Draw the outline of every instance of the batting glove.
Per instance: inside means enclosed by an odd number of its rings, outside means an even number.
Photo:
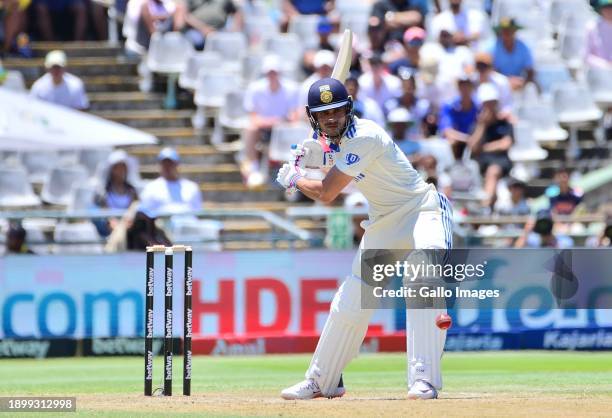
[[[279,184],[285,188],[285,189],[295,191],[296,189],[296,184],[299,179],[303,177],[303,174],[300,168],[296,165],[292,163],[285,163],[281,168],[278,173],[276,180]]]
[[[301,168],[311,168],[315,169],[324,168],[330,168],[335,164],[334,151],[324,152],[321,145],[318,141],[308,140],[301,144],[294,144],[291,148],[291,153],[293,157],[294,164]]]

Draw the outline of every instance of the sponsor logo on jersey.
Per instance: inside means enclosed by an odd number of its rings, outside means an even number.
[[[357,155],[352,153],[348,153],[345,158],[346,162],[347,165],[351,165],[357,163],[359,160],[360,162],[360,157]]]

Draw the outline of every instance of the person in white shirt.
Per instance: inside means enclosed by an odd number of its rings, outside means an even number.
[[[358,79],[362,96],[366,96],[372,99],[378,104],[381,109],[384,109],[385,102],[390,99],[399,97],[401,94],[401,80],[388,72],[384,63],[380,55],[374,54],[369,58],[370,69],[362,74]]]
[[[315,72],[305,79],[301,84],[299,96],[299,103],[302,108],[307,104],[308,91],[311,85],[315,82],[323,78],[330,77],[332,73],[336,58],[334,52],[323,49],[316,52],[313,59],[313,64]]]
[[[54,50],[47,53],[44,65],[48,72],[37,80],[32,86],[30,92],[30,96],[49,102],[79,110],[85,110],[89,108],[89,101],[85,91],[84,84],[80,78],[66,71],[67,60],[66,55],[62,50]]]
[[[479,85],[489,83],[494,86],[497,91],[499,99],[499,106],[500,112],[510,117],[513,113],[513,101],[510,82],[508,78],[502,74],[495,71],[493,67],[493,59],[490,53],[484,52],[480,52],[475,55],[475,66],[478,73]]]
[[[345,82],[345,85],[349,93],[353,99],[355,112],[358,117],[371,120],[382,126],[385,126],[385,117],[383,112],[377,103],[370,98],[365,96],[361,97],[359,95],[359,83],[357,78],[353,77],[349,77]]]
[[[459,45],[478,47],[478,43],[486,33],[487,29],[487,19],[484,13],[478,9],[462,7],[462,0],[449,0],[449,9],[443,11],[434,17],[431,24],[431,30],[437,38],[442,28],[452,28],[454,44]]]
[[[261,67],[265,77],[253,82],[248,86],[244,100],[244,107],[250,116],[250,123],[244,134],[244,158],[241,165],[242,174],[245,178],[248,187],[260,187],[265,181],[266,175],[260,170],[268,168],[259,168],[259,153],[257,149],[257,144],[270,139],[271,132],[274,127],[283,122],[293,122],[299,118],[297,96],[297,86],[294,82],[281,78],[280,73],[281,64],[280,59],[277,55],[270,55],[265,57]]]
[[[455,32],[455,26],[450,24],[439,28],[439,32],[437,38],[438,42],[430,42],[425,44],[421,49],[420,53],[424,56],[435,56],[438,60],[438,71],[436,75],[436,83],[440,88],[440,100],[444,102],[453,98],[457,92],[456,87],[456,81],[459,76],[474,66],[474,56],[471,50],[465,46],[455,44],[454,38]]]
[[[172,148],[164,148],[159,153],[157,159],[159,163],[160,175],[161,176],[147,184],[141,193],[139,211],[151,218],[155,218],[161,213],[172,213],[179,214],[191,211],[202,210],[202,197],[198,184],[188,179],[180,177],[179,170],[180,157],[176,150]]]
[[[351,181],[367,200],[369,219],[361,224],[365,230],[359,249],[449,249],[452,244],[451,208],[446,197],[436,191],[434,186],[426,183],[384,129],[371,121],[354,117],[352,100],[343,84],[336,79],[326,78],[311,85],[306,111],[317,138],[292,147],[295,159],[278,170],[277,182],[287,189],[298,190],[310,198],[325,203],[332,202]],[[362,308],[362,295],[370,307],[372,294],[361,278],[361,250],[353,261],[352,272],[341,285],[332,302],[329,315],[304,380],[282,391],[281,396],[288,400],[343,396],[345,392],[341,378],[342,372],[352,358],[356,356],[366,333],[373,310]],[[406,311],[406,320],[409,399],[435,399],[442,383],[440,361],[447,332],[434,326],[435,317],[446,310],[440,308],[416,309],[411,305]],[[305,167],[325,167],[329,170],[323,181],[305,178]]]

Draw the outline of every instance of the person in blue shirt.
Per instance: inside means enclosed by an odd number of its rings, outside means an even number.
[[[534,65],[532,53],[526,44],[516,37],[516,32],[520,27],[513,18],[509,18],[503,17],[495,29],[498,36],[496,41],[491,51],[493,58],[493,65],[496,71],[508,77],[513,90],[521,90],[527,82],[534,82]]]
[[[449,102],[443,104],[440,111],[438,128],[441,135],[448,140],[456,159],[460,159],[464,151],[467,140],[475,128],[479,111],[479,107],[477,102],[473,96],[474,94],[475,79],[471,74],[464,73],[457,79],[458,96]]]

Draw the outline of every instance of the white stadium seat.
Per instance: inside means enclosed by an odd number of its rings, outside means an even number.
[[[222,56],[218,52],[210,51],[202,51],[204,52],[195,53],[190,56],[187,62],[185,71],[180,74],[178,82],[180,87],[187,89],[194,90],[196,86],[197,78],[199,71],[204,68],[216,68],[222,64]]]
[[[269,151],[269,159],[272,161],[288,161],[291,157],[290,148],[292,144],[301,143],[307,138],[311,128],[309,125],[302,123],[298,123],[294,124],[282,124],[274,126],[272,130]]]
[[[514,126],[514,143],[510,149],[508,154],[510,159],[514,162],[527,162],[544,160],[548,155],[547,151],[540,147],[534,136],[531,124],[527,121],[519,121]]]
[[[51,204],[62,205],[66,206],[70,203],[72,190],[75,185],[82,182],[88,178],[88,173],[86,168],[80,165],[74,165],[70,166],[59,166],[54,168],[49,174],[43,185],[41,196],[42,200]]]
[[[4,165],[0,165],[0,207],[15,207],[36,206],[40,204],[40,199],[34,193],[31,185],[28,180],[27,170],[22,165],[18,164]]]
[[[194,48],[187,38],[178,32],[169,32],[162,34],[157,32],[152,35],[147,57],[147,66],[152,72],[168,74],[179,74],[185,71],[189,57],[194,53]]]
[[[224,61],[230,61],[241,62],[242,58],[246,55],[248,46],[247,40],[244,34],[237,32],[213,32],[206,38],[205,51],[216,51],[222,55]]]

